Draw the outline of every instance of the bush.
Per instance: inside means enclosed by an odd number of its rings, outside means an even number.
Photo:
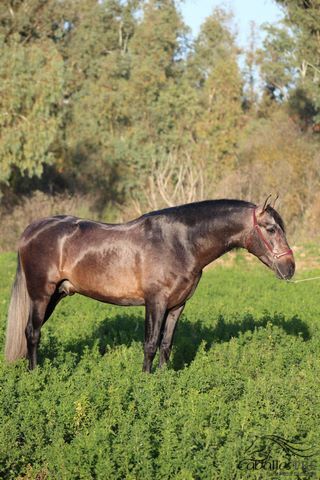
[[[77,195],[50,195],[37,191],[30,197],[22,197],[18,205],[14,207],[10,212],[6,209],[0,210],[0,221],[2,228],[2,234],[0,237],[0,251],[11,251],[15,249],[19,238],[27,225],[38,218],[61,214],[76,215],[74,216],[95,218],[96,216],[93,211],[94,202],[93,197]]]
[[[246,266],[242,261],[230,268],[217,267],[205,273],[194,296],[188,303],[177,330],[171,367],[147,375],[142,373],[143,310],[139,308],[121,308],[96,302],[77,295],[62,302],[42,330],[39,367],[31,373],[26,371],[25,361],[8,366],[0,359],[0,475],[3,480],[118,479],[139,479],[222,480],[256,478],[256,472],[239,470],[238,465],[256,438],[274,434],[305,447],[317,447],[320,440],[319,418],[320,402],[317,387],[320,371],[320,338],[318,284],[310,282],[295,285],[280,281],[256,262]],[[0,284],[0,344],[2,344],[10,289],[15,267],[14,255],[2,254],[0,258]],[[287,459],[284,449],[272,446],[269,454],[278,461]],[[272,472],[260,469],[258,478],[269,480]]]

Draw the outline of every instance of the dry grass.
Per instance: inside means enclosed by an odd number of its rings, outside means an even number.
[[[95,218],[96,216],[93,210],[94,200],[90,197],[77,195],[73,196],[63,195],[57,195],[53,196],[37,191],[30,197],[22,197],[18,205],[9,212],[5,211],[0,212],[1,235],[0,236],[0,252],[16,250],[18,240],[25,228],[33,221],[39,218],[60,214],[76,215],[74,216]]]

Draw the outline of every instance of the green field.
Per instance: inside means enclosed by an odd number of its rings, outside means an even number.
[[[43,329],[39,358],[39,367],[32,373],[27,372],[25,360],[9,366],[0,359],[0,479],[144,479],[216,480],[245,479],[320,478],[320,472],[320,281],[293,284],[281,282],[257,261],[248,263],[239,255],[231,266],[218,265],[205,273],[194,296],[188,303],[177,329],[171,365],[167,368],[149,375],[142,373],[143,308],[123,308],[106,305],[76,295],[63,301]],[[1,348],[3,344],[9,295],[16,264],[15,255],[3,253],[0,257],[0,294]],[[302,457],[267,439],[267,435],[277,435],[311,456]],[[297,274],[297,278],[320,275],[320,270],[308,269]],[[256,464],[243,461],[259,459]]]

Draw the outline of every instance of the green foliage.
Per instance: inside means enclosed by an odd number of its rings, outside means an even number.
[[[318,447],[320,438],[319,422],[320,402],[318,390],[320,342],[318,283],[289,284],[278,280],[262,266],[245,262],[242,256],[237,256],[234,267],[217,267],[205,273],[194,296],[188,303],[177,330],[171,367],[147,376],[140,371],[142,362],[143,312],[141,308],[122,308],[102,304],[77,295],[62,302],[43,329],[39,367],[32,373],[27,372],[24,360],[9,366],[0,359],[0,470],[1,478],[95,479],[205,479],[256,478],[256,472],[242,472],[237,465],[256,436],[275,434],[304,445]],[[13,254],[0,255],[0,310],[2,343],[10,289],[13,279],[16,260]],[[270,479],[270,471],[259,471],[260,479]],[[283,453],[277,449],[272,455],[281,460]],[[304,276],[320,274],[318,270],[304,272]]]
[[[234,167],[236,160],[236,146],[239,139],[239,122],[242,115],[241,105],[242,99],[242,82],[237,61],[238,52],[230,25],[231,15],[220,9],[216,9],[205,21],[195,42],[194,51],[189,54],[188,74],[198,88],[198,115],[194,122],[194,131],[193,136],[197,143],[194,149],[194,157],[202,159],[203,167],[206,172],[208,184],[207,190],[210,184],[216,184],[226,169],[230,172]]]
[[[290,229],[318,233],[317,221],[320,201],[314,193],[319,190],[319,124],[312,134],[310,128],[319,117],[319,1],[281,1],[286,15],[284,24],[266,27],[267,35],[259,52],[255,48],[253,34],[244,73],[240,71],[238,61],[240,51],[236,43],[232,14],[222,9],[215,9],[202,25],[198,36],[193,40],[182,18],[179,0],[6,0],[0,3],[0,180],[1,218],[8,216],[23,195],[29,195],[38,190],[50,195],[63,194],[96,198],[93,216],[105,219],[105,211],[118,209],[126,220],[148,210],[206,198],[241,197],[258,203],[268,192],[278,190],[283,199],[283,211]],[[257,64],[266,87],[263,95],[253,87]]]
[[[198,38],[193,44],[188,37],[188,31],[174,0],[125,1],[113,0],[102,2],[82,0],[71,2],[26,0],[0,7],[0,31],[4,52],[1,71],[4,95],[0,108],[2,132],[0,139],[0,160],[3,166],[1,180],[10,181],[13,187],[16,170],[23,175],[41,175],[43,166],[51,163],[58,174],[62,175],[70,189],[85,192],[92,191],[101,196],[101,209],[109,201],[121,201],[137,188],[145,187],[155,161],[173,152],[178,156],[180,163],[188,156],[194,165],[201,161],[208,187],[219,179],[224,167],[233,168],[241,113],[241,79],[237,63],[237,51],[229,22],[231,16],[218,9],[206,21]]]
[[[261,202],[265,193],[259,194],[261,186],[258,178],[263,178],[264,191],[279,191],[281,198],[279,208],[292,235],[299,230],[299,234],[309,236],[317,233],[317,225],[315,221],[308,222],[305,233],[301,227],[301,218],[310,215],[306,212],[316,203],[314,195],[320,185],[318,149],[318,143],[310,134],[304,138],[301,137],[299,127],[281,107],[274,105],[270,108],[268,116],[253,120],[248,122],[244,130],[240,149],[239,162],[244,178],[248,179],[243,184],[242,194],[244,198],[252,197]]]
[[[132,172],[132,184],[128,186],[130,191],[136,187],[138,177],[140,185],[147,181],[154,158],[158,158],[162,152],[178,149],[187,142],[184,122],[194,95],[184,77],[184,70],[185,66],[182,57],[183,52],[186,47],[185,38],[187,30],[173,0],[152,1],[145,3],[142,20],[137,24],[134,36],[128,47],[128,54],[130,61],[130,77],[123,92],[127,103],[126,115],[127,123],[124,129],[126,135],[127,161]],[[190,97],[188,102],[188,92]]]
[[[279,31],[277,41],[273,45],[277,44],[281,52],[285,54],[278,58],[278,64],[274,63],[275,69],[274,74],[281,64],[284,68],[281,76],[288,67],[295,70],[293,75],[291,72],[291,80],[295,84],[295,88],[302,90],[306,96],[313,105],[313,112],[309,112],[309,121],[319,122],[320,118],[320,97],[319,93],[320,63],[320,5],[319,0],[306,1],[294,0],[275,0],[284,7],[285,18],[285,22],[292,32],[291,36],[287,36],[285,28]],[[303,104],[300,109],[302,116],[305,114]]]
[[[63,64],[62,59],[53,43],[49,41],[25,46],[13,41],[9,47],[0,36],[1,55],[0,60],[1,99],[0,104],[0,182],[8,181],[13,165],[23,172],[32,175],[40,176],[43,170],[43,163],[50,163],[54,160],[50,148],[57,134],[61,121],[61,113],[59,109],[63,93]]]
[[[283,99],[286,97],[288,90],[293,83],[298,66],[294,53],[295,44],[295,40],[291,32],[282,26],[282,28],[272,25],[266,25],[264,29],[266,34],[263,44],[263,49],[259,52],[262,77],[270,94],[277,98]]]

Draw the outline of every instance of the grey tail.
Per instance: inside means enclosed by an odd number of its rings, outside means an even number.
[[[13,362],[16,360],[27,356],[27,344],[25,332],[29,316],[31,301],[27,289],[25,274],[21,264],[19,254],[18,256],[18,264],[14,284],[12,288],[11,297],[8,314],[5,349],[5,357],[8,362]]]

